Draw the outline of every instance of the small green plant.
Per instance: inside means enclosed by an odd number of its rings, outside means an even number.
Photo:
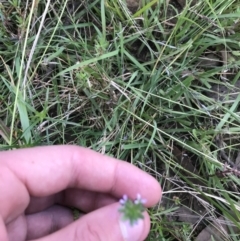
[[[133,201],[126,196],[128,195],[123,195],[123,197],[120,201],[121,207],[119,210],[119,212],[123,213],[123,220],[127,220],[131,223],[129,224],[132,225],[137,224],[138,220],[144,218],[143,213],[145,210],[144,205],[146,202],[146,200],[141,198],[141,194],[137,194],[137,198]]]

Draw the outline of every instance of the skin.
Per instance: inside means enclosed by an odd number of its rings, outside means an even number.
[[[131,199],[135,199],[138,193],[147,200],[146,207],[150,207],[156,204],[161,198],[161,189],[158,182],[152,177],[131,164],[97,153],[88,149],[75,146],[49,146],[0,152],[0,240],[3,241],[21,241],[30,240],[53,241],[66,240],[70,241],[99,240],[109,240],[124,241],[119,227],[120,213],[118,212],[119,206],[118,200],[125,194]],[[149,232],[150,226],[150,220],[148,214],[144,213],[143,227],[141,232],[135,231],[136,240],[144,240]],[[81,210],[85,214],[76,221],[73,221],[73,215],[69,207],[75,207]]]

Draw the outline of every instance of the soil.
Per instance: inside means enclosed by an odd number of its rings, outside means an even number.
[[[132,13],[136,12],[140,5],[140,0],[126,0],[126,2],[127,6]]]
[[[213,84],[211,90],[205,94],[207,95],[207,96],[214,99],[216,102],[229,103],[233,103],[239,94],[240,90],[240,80],[239,80],[233,85],[231,85],[231,84],[227,82],[223,82],[222,84]]]

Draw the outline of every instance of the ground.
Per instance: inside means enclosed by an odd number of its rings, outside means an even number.
[[[149,211],[152,219],[152,226],[148,240],[213,240],[212,236],[217,240],[239,240],[235,237],[239,232],[239,168],[240,164],[239,149],[240,136],[239,119],[239,55],[239,1],[173,1],[128,1],[113,0],[109,1],[52,1],[40,1],[34,4],[30,1],[0,2],[0,46],[1,89],[0,102],[0,138],[1,149],[23,148],[29,146],[59,144],[75,144],[88,147],[102,153],[128,161],[154,176],[160,183],[164,190],[162,202]]]

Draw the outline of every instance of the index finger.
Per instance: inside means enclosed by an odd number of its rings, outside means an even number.
[[[142,197],[147,199],[147,204],[151,206],[160,199],[161,191],[159,184],[154,178],[131,164],[103,155],[88,149],[76,146],[50,146],[48,147],[39,147],[2,152],[0,154],[2,164],[6,164],[11,171],[24,183],[30,195],[38,197],[47,196],[61,191],[67,188],[78,188],[107,193],[109,193],[117,197],[127,194],[131,198],[135,198],[138,192]]]

